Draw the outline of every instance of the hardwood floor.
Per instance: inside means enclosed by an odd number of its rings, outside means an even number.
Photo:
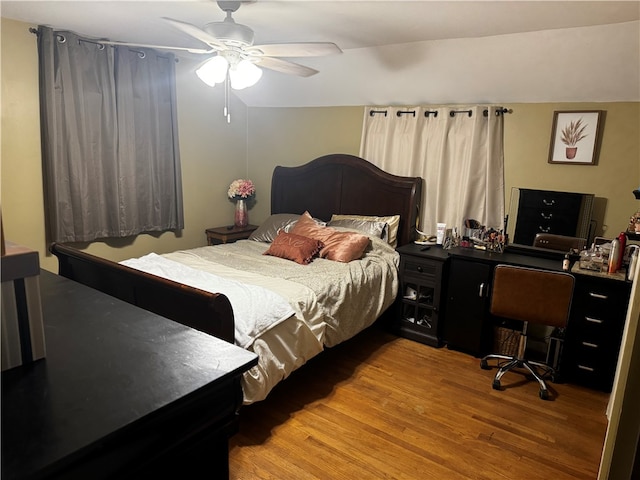
[[[492,390],[491,383],[495,370],[486,371],[479,368],[479,359],[444,348],[437,349],[395,336],[375,326],[353,339],[320,355],[275,388],[266,400],[241,408],[241,430],[230,441],[230,478],[238,480],[275,479],[279,480],[334,479],[492,479],[518,480],[545,479],[596,479],[606,427],[605,412],[609,395],[569,384],[549,384],[552,401],[539,400],[537,384],[516,373],[507,373],[502,379],[503,391]]]

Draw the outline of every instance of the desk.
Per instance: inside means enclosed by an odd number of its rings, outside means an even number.
[[[559,370],[561,377],[567,381],[610,392],[614,376],[631,288],[630,282],[625,282],[623,274],[607,275],[584,271],[574,266],[572,273],[576,278],[570,318],[566,329],[565,348],[561,356]],[[516,253],[496,253],[460,248],[455,248],[448,251],[449,256],[443,297],[444,309],[441,313],[440,321],[443,325],[443,341],[450,347],[481,357],[493,351],[493,321],[489,311],[489,303],[494,267],[498,264],[507,264],[556,271],[562,270],[563,254],[540,257]]]
[[[257,363],[256,355],[226,342],[184,326],[57,275],[42,270],[40,279],[47,358],[2,373],[2,478],[80,478],[84,479],[164,477],[168,474],[187,479],[194,473],[204,471],[212,478],[228,478],[228,439],[238,428],[237,411],[242,401],[240,378],[243,372]]]
[[[461,350],[479,357],[493,352],[493,323],[489,314],[489,303],[494,267],[499,264],[505,264],[558,271],[562,269],[562,255],[559,259],[549,258],[542,258],[515,253],[496,253],[464,248],[449,249],[448,281],[445,287],[443,333],[445,343],[451,348]]]

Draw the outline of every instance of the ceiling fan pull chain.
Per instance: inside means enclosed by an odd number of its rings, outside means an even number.
[[[226,118],[228,123],[230,124],[229,97],[229,84],[230,82],[229,77],[229,73],[227,70],[227,72],[224,84],[224,105],[223,114]]]

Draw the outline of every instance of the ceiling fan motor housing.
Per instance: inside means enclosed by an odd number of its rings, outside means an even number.
[[[252,29],[244,25],[233,22],[212,22],[207,24],[203,28],[203,30],[220,41],[226,44],[236,45],[245,47],[253,45],[254,39],[254,33]]]

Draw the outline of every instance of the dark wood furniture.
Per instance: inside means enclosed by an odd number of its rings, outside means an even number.
[[[43,271],[40,278],[47,355],[45,359],[9,370],[2,373],[2,479],[32,478],[98,479],[113,478],[190,478],[204,470],[213,478],[226,478],[228,474],[228,439],[238,428],[237,411],[242,401],[240,376],[258,361],[255,354],[62,277]]]
[[[448,257],[447,251],[435,246],[427,248],[416,244],[408,244],[397,249],[400,255],[399,286],[398,299],[396,303],[398,311],[391,323],[394,332],[404,337],[436,347],[442,346],[442,331],[440,319],[442,290],[446,261]]]
[[[605,391],[611,391],[626,318],[626,313],[631,291],[631,282],[625,282],[625,274],[619,273],[613,275],[584,272],[574,267],[573,272],[576,277],[576,286],[573,299],[573,307],[565,338],[561,366],[563,378],[574,383]]]
[[[446,295],[445,317],[443,332],[444,341],[449,347],[463,351],[479,357],[486,355],[493,350],[493,323],[489,314],[489,302],[494,267],[500,263],[518,266],[525,266],[542,269],[558,271],[562,269],[562,255],[557,258],[543,258],[511,253],[496,253],[464,248],[456,248],[449,251],[450,261]]]
[[[589,239],[589,234],[594,195],[578,193],[527,189],[519,189],[519,198],[512,198],[512,202],[517,202],[517,216],[509,219],[516,224],[511,242],[530,246],[534,244],[534,240],[537,233],[546,233]]]
[[[211,246],[212,245],[231,243],[242,239],[246,239],[250,236],[252,232],[259,227],[255,225],[248,225],[245,227],[238,227],[234,225],[224,226],[210,228],[205,230],[205,233],[207,237],[207,244]]]
[[[137,270],[95,256],[65,245],[53,243],[49,249],[58,259],[60,275],[84,284],[127,302],[217,337],[232,343],[234,342],[234,319],[231,305],[227,297],[218,293],[211,293]]]
[[[571,311],[558,367],[558,379],[610,392],[614,376],[631,288],[631,283],[624,281],[624,274],[606,275],[583,271],[574,266],[572,273],[576,279]],[[490,353],[493,348],[493,329],[497,324],[488,311],[494,267],[499,264],[522,266],[554,271],[562,270],[562,254],[532,250],[542,257],[507,252],[500,254],[461,248],[448,250],[447,280],[444,295],[444,308],[441,308],[439,319],[442,330],[442,340],[448,347],[480,357]]]
[[[415,234],[415,225],[421,197],[422,179],[418,177],[402,177],[389,174],[363,159],[351,155],[335,154],[318,158],[305,165],[294,167],[276,167],[273,172],[271,198],[272,213],[302,213],[308,210],[314,217],[329,221],[332,214],[386,215],[400,215],[398,245],[403,245],[413,241]],[[230,303],[224,295],[209,293],[127,267],[60,244],[54,244],[49,248],[59,261],[59,274],[85,284],[123,300],[220,338],[233,342],[234,320]]]
[[[302,214],[305,210],[310,212],[313,217],[328,221],[333,214],[372,215],[380,216],[401,215],[398,233],[398,247],[415,240],[415,229],[422,193],[422,179],[418,177],[403,177],[389,174],[364,159],[349,154],[330,154],[316,159],[304,165],[296,167],[277,166],[273,172],[271,196],[271,214],[286,213]]]

